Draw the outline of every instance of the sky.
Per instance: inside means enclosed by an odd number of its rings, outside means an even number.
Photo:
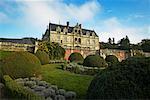
[[[109,37],[112,38],[114,37],[116,43],[122,38],[126,36],[126,34],[129,38],[131,43],[137,43],[141,41],[143,39],[150,39],[150,0],[0,0],[0,38],[15,38],[32,37],[40,39],[42,38],[42,34],[44,34],[46,29],[49,22],[53,23],[66,25],[67,20],[68,21],[70,22],[70,26],[74,26],[78,23],[82,24],[83,29],[84,28],[93,30],[98,34],[100,42],[107,42]]]

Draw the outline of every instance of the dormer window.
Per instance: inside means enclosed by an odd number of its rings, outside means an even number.
[[[60,35],[61,29],[58,25],[57,29],[57,33],[59,33]]]
[[[81,31],[79,29],[78,33],[81,35]]]

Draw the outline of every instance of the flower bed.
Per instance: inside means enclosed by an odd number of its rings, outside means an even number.
[[[79,74],[93,75],[97,74],[100,70],[105,69],[104,67],[100,68],[96,67],[88,67],[81,65],[80,65],[76,63],[68,63],[70,64],[62,65],[62,69],[65,70]]]
[[[67,100],[65,99],[70,100],[74,100],[76,97],[76,93],[72,91],[67,91],[63,89],[59,89],[56,85],[52,85],[48,83],[45,81],[38,80],[37,78],[33,77],[32,78],[28,79],[30,78],[23,78],[25,79],[20,78],[15,80],[17,83],[23,86],[24,86],[24,88],[30,91],[31,91],[36,94],[46,99],[47,100]]]

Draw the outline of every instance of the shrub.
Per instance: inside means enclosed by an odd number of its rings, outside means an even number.
[[[118,58],[116,56],[112,55],[108,55],[108,57],[107,55],[105,59],[108,64],[109,67],[113,66],[119,63]]]
[[[69,56],[68,60],[69,58],[70,62],[77,62],[82,63],[84,59],[82,55],[80,53],[76,52],[74,53],[73,53]]]
[[[87,98],[90,99],[150,99],[150,58],[147,58],[133,57],[121,62],[121,64],[117,67],[112,68],[114,69],[107,69],[100,73],[94,78],[89,87],[87,93]]]
[[[25,77],[29,77],[37,75],[41,74],[40,73],[40,69],[41,65],[39,59],[34,55],[30,53],[26,52],[15,52],[13,53],[8,57],[2,60],[2,70],[3,74],[6,74],[11,76],[9,77],[16,78]]]
[[[42,65],[47,64],[49,63],[50,59],[49,60],[49,55],[44,51],[38,50],[35,54],[39,59]]]
[[[106,67],[107,65],[104,59],[98,55],[91,55],[87,56],[84,60],[83,65],[89,67]]]
[[[12,80],[10,76],[6,75],[4,75],[5,87],[6,85],[7,92],[6,90],[7,95],[12,96],[13,96],[13,99],[16,98],[20,99],[19,98],[30,100],[43,100],[43,98],[30,91],[29,91],[22,86],[18,84],[17,83],[17,82],[13,81],[15,80]]]

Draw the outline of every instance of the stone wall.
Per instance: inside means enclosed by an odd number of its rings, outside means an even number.
[[[23,44],[8,42],[0,42],[0,50],[7,51],[25,51],[34,52],[35,47],[34,46],[34,45],[27,44]]]
[[[107,55],[115,55],[119,60],[120,61],[124,60],[130,56],[130,55],[129,51],[125,50],[109,49],[100,49],[99,54],[101,56],[105,59]]]
[[[65,60],[68,60],[69,56],[73,53],[76,52],[80,53],[85,59],[86,56],[96,54],[96,50],[90,50],[85,48],[83,49],[84,48],[80,49],[79,48],[71,49],[67,48],[65,54]]]

